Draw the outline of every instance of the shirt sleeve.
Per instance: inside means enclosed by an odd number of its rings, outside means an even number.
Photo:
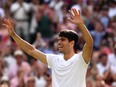
[[[86,66],[90,65],[88,64],[90,63],[86,63],[82,55],[82,53],[81,51],[78,55],[80,59],[81,62]]]
[[[52,68],[53,64],[53,62],[56,56],[52,54],[46,54],[46,57],[49,69],[50,68]]]

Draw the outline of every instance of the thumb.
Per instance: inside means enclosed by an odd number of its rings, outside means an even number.
[[[71,18],[67,18],[67,20],[71,22],[72,24],[73,22]]]

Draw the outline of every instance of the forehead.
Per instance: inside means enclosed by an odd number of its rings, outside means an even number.
[[[57,39],[57,43],[59,41],[68,41],[68,38],[64,37],[58,37]]]
[[[67,38],[65,37],[58,36],[58,39],[63,38]]]

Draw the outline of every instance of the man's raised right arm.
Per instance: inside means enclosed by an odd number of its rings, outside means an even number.
[[[31,56],[39,60],[45,64],[47,64],[46,55],[40,51],[39,51],[30,44],[17,35],[14,31],[13,24],[11,20],[7,19],[5,19],[2,25],[6,27],[7,28],[10,35],[14,40],[19,47],[25,52]]]

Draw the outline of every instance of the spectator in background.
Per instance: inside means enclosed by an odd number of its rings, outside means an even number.
[[[38,9],[39,9],[40,4],[39,0],[32,0],[30,4],[31,8],[31,17],[30,26],[28,27],[30,27],[29,31],[30,35],[30,43],[33,43],[34,42],[36,38],[36,33],[37,35],[36,31],[37,25],[37,15],[39,15]]]
[[[36,39],[34,43],[33,42],[33,46],[39,50],[41,50],[41,51],[45,48],[46,44],[46,43],[43,39],[40,32],[39,31],[36,35]]]
[[[10,38],[8,42],[7,40],[8,45],[6,45],[6,48],[4,50],[4,60],[6,63],[7,68],[9,68],[13,65],[16,64],[16,60],[12,54],[13,54],[12,45]],[[7,73],[8,73],[8,72],[7,71]]]
[[[82,9],[82,15],[84,22],[89,30],[89,31],[94,30],[93,19],[92,21],[93,17],[92,13],[87,6],[83,6]]]
[[[35,78],[32,76],[28,76],[27,78],[26,85],[23,87],[36,87],[35,84]],[[41,85],[36,86],[39,87],[39,86],[42,87]],[[20,87],[22,87],[21,85]]]
[[[113,1],[110,1],[109,6],[110,6],[108,12],[109,17],[112,18],[115,16],[116,16],[116,1],[115,0],[111,0]]]
[[[45,78],[44,73],[42,68],[38,68],[37,72],[36,70],[35,83],[35,87],[40,87],[38,86],[42,87],[46,87],[47,86],[47,82]]]
[[[108,15],[108,10],[109,10],[107,5],[104,5],[101,11],[101,13],[100,20],[103,25],[103,26],[106,31],[106,27],[107,28],[110,21],[110,19]]]
[[[94,50],[99,50],[100,45],[103,37],[105,33],[103,30],[103,26],[101,22],[100,21],[95,19],[94,24],[95,30],[91,31],[91,34],[94,39],[94,43],[95,41],[94,46]]]
[[[1,79],[4,75],[4,66],[5,64],[3,60],[1,58],[0,61],[0,81]]]
[[[25,76],[23,68],[19,67],[21,68],[18,68],[18,69],[15,76],[11,79],[10,84],[11,87],[25,87],[25,77],[27,76]]]
[[[4,7],[6,17],[10,17],[11,19],[11,13],[10,9],[11,5],[14,1],[15,0],[4,0],[3,6],[3,9]],[[3,1],[3,0],[2,0],[2,1]]]
[[[49,4],[50,8],[54,8],[54,12],[55,12],[54,16],[54,20],[52,20],[56,23],[62,23],[63,21],[63,17],[62,8],[64,4],[65,3],[61,0],[53,0],[52,2],[51,0],[50,6]]]
[[[49,8],[46,4],[46,2],[44,5],[40,6],[38,10],[37,21],[38,26],[37,27],[37,32],[40,32],[44,40],[48,41],[51,37],[52,37],[53,33],[51,25],[53,21],[52,16],[51,17],[47,11]],[[45,34],[45,32],[46,32],[46,33]]]
[[[82,0],[76,0],[74,1],[75,3],[71,6],[71,10],[72,8],[76,8],[76,10],[80,10],[80,12],[82,12],[82,8],[83,2]]]
[[[10,78],[11,79],[16,76],[18,69],[21,68],[23,69],[25,75],[28,75],[29,74],[31,69],[30,65],[27,61],[26,62],[24,58],[24,54],[21,50],[17,50],[14,52],[14,56],[15,58],[17,63],[13,65],[9,68],[9,70],[8,74]]]
[[[5,76],[1,78],[0,81],[0,87],[10,87],[10,80],[6,77]]]
[[[95,87],[112,87],[108,85],[102,80],[99,80],[99,78],[96,82]]]
[[[107,54],[100,54],[100,56],[99,56],[99,63],[96,65],[98,70],[98,74],[102,80],[103,79],[103,80],[107,78],[107,76],[105,76],[105,74],[104,74],[105,72],[109,72],[109,69],[110,69],[110,65],[108,64],[108,57],[107,57]],[[107,75],[108,75],[108,74]]]
[[[5,12],[3,8],[1,6],[0,8],[0,22],[5,16]]]
[[[108,61],[110,65],[112,74],[113,76],[114,82],[116,82],[116,48],[114,48],[114,52],[112,52],[112,53],[108,55]]]
[[[11,12],[12,17],[15,21],[16,22],[15,25],[15,30],[19,36],[20,36],[25,39],[25,40],[29,42],[30,41],[29,38],[30,40],[29,35],[29,19],[30,21],[29,14],[31,9],[30,4],[27,3],[22,0],[17,0],[16,2],[12,3],[10,10]]]

